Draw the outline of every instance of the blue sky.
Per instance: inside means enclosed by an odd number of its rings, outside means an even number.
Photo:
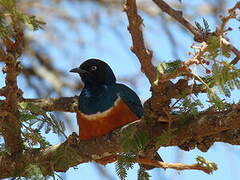
[[[77,66],[85,60],[93,57],[105,60],[112,68],[118,78],[130,77],[139,74],[136,85],[127,84],[137,92],[143,102],[150,97],[149,84],[147,79],[140,71],[140,65],[136,57],[129,49],[131,45],[130,36],[127,30],[127,20],[125,14],[119,10],[119,16],[110,18],[108,13],[98,6],[93,6],[87,3],[78,9],[83,10],[90,7],[92,11],[101,11],[101,24],[98,28],[94,29],[90,26],[80,22],[76,29],[72,29],[60,22],[56,22],[59,31],[68,32],[68,39],[62,41],[57,45],[53,45],[47,49],[55,65],[67,73],[72,68]],[[189,164],[196,163],[195,158],[199,155],[204,157],[208,160],[217,163],[219,169],[210,176],[199,171],[181,171],[157,169],[150,171],[153,180],[161,179],[166,180],[188,180],[193,179],[198,180],[202,179],[209,180],[216,179],[221,180],[240,179],[240,172],[237,170],[240,165],[240,159],[239,155],[240,147],[221,143],[215,143],[208,152],[204,153],[196,149],[188,152],[183,151],[176,147],[162,147],[159,152],[163,159],[167,162],[180,162]],[[160,20],[143,15],[144,21],[144,25],[145,37],[157,60],[153,63],[157,64],[162,61],[166,61],[175,59],[171,52],[171,46],[168,39],[161,26]],[[81,179],[102,180],[94,163],[88,163],[77,166],[77,169],[72,168],[66,173],[66,177],[71,180],[74,179]],[[174,24],[170,26],[174,29],[174,36],[178,41],[178,47],[182,47],[178,51],[179,58],[184,60],[189,58],[187,51],[191,51],[190,47],[193,42],[191,35],[184,32],[180,29],[178,24]],[[48,27],[47,29],[27,34],[33,37],[37,37],[43,46],[50,43],[44,38],[47,33]],[[18,85],[25,90],[24,97],[36,97],[35,93],[28,89],[22,78],[20,76]],[[236,30],[229,36],[236,47],[240,47],[239,43],[240,41],[239,30]],[[107,170],[113,179],[118,179],[115,172],[114,163],[106,166]],[[132,180],[137,179],[137,164],[134,169],[129,171],[127,179]],[[59,138],[54,133],[46,136],[54,144],[59,143]],[[75,131],[78,132],[78,128],[76,122],[74,113],[67,113],[71,118]],[[109,27],[115,27],[118,21],[122,22],[118,29],[119,37]],[[70,74],[66,77],[71,81],[79,82],[78,77]],[[212,29],[216,29],[212,17],[206,16]],[[239,91],[234,91],[232,98],[228,100],[239,100]],[[88,42],[87,47],[80,47],[76,40]],[[74,92],[66,91],[65,96],[73,96],[81,92]],[[184,0],[184,3],[191,3],[197,6],[202,2]],[[63,3],[60,8],[72,9],[71,5]],[[52,21],[45,19],[47,26],[51,26]],[[236,27],[240,25],[239,22],[229,22]],[[30,59],[22,58],[24,64],[27,64]],[[228,5],[230,7],[237,1],[231,0]],[[0,88],[4,83],[4,79],[0,78]],[[82,16],[74,11],[72,16]],[[201,21],[201,16],[195,20]],[[72,133],[68,129],[67,134]],[[80,37],[77,35],[85,35]],[[61,45],[61,51],[59,48]]]

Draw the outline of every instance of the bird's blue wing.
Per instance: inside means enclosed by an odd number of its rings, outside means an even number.
[[[125,85],[123,84],[116,84],[115,87],[115,89],[117,93],[130,109],[130,110],[136,114],[139,118],[142,117],[144,112],[143,107],[139,98],[135,92],[131,89]]]

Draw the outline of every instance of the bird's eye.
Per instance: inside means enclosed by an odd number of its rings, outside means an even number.
[[[91,70],[93,71],[97,70],[97,66],[91,66]]]

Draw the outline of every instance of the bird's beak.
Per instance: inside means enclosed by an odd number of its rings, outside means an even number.
[[[75,73],[83,74],[89,72],[80,68],[74,68],[70,70],[70,72]]]

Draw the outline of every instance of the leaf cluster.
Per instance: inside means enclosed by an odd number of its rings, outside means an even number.
[[[1,12],[1,25],[3,22],[3,24],[7,23],[9,19],[6,17],[10,17],[12,25],[13,26],[20,25],[24,25],[28,27],[29,29],[34,31],[40,29],[42,29],[45,24],[45,22],[38,20],[37,20],[35,16],[30,16],[18,10],[16,6],[16,1],[14,0],[0,0]]]
[[[222,64],[216,63],[213,64],[212,71],[212,75],[206,79],[209,87],[217,86],[220,92],[226,96],[229,97],[231,96],[231,90],[235,89],[240,89],[240,70],[235,68],[233,65],[225,61],[222,61]]]
[[[227,58],[229,58],[231,54],[230,55],[231,51],[231,50],[230,46],[226,45],[222,43],[221,42],[220,37],[216,36],[211,36],[207,41],[208,46],[207,49],[208,54],[207,55],[206,53],[204,58],[210,60],[214,60],[219,56],[223,56]]]
[[[142,150],[144,150],[147,145],[149,141],[149,135],[147,131],[145,130],[140,130],[136,128],[136,127],[131,124],[130,124],[122,130],[122,135],[120,141],[120,143],[123,148],[125,152],[131,152],[136,153]]]
[[[125,179],[127,176],[127,172],[128,170],[133,168],[133,164],[135,163],[136,155],[139,151],[144,151],[150,139],[148,132],[145,130],[140,130],[137,128],[132,124],[130,124],[122,130],[122,137],[121,135],[120,143],[124,151],[123,153],[120,153],[118,157],[119,157],[115,167],[116,167],[116,171],[121,180]],[[148,173],[141,167],[140,168],[138,172],[138,179],[141,180],[146,180],[150,177]]]
[[[160,79],[162,74],[168,74],[175,73],[177,69],[181,67],[182,65],[182,61],[178,60],[174,60],[176,61],[168,62],[163,62],[158,65],[156,69],[157,69],[157,78],[154,82],[155,85],[157,85],[159,80]]]
[[[217,62],[212,65],[212,72],[211,76],[207,76],[203,79],[206,85],[208,98],[208,102],[212,104],[217,110],[226,110],[229,106],[229,104],[227,103],[222,99],[218,96],[215,89],[217,88],[219,92],[223,95],[227,97],[231,97],[231,91],[235,89],[240,89],[240,70],[235,68],[234,65],[231,64],[225,61],[220,62],[222,63],[217,63]]]
[[[30,16],[18,10],[16,5],[16,1],[14,0],[0,0],[0,37],[5,44],[7,39],[8,41],[16,39],[17,33],[18,32],[25,26],[29,28],[30,30],[34,31],[43,28],[44,22],[39,20],[34,16]]]
[[[168,129],[168,130],[162,133],[160,137],[159,135],[156,139],[156,143],[155,146],[157,147],[161,147],[159,146],[166,144],[170,142],[172,138],[176,137],[175,136],[174,131],[175,133],[176,129]]]
[[[50,145],[51,144],[47,141],[45,139],[41,134],[41,133],[43,129],[46,134],[51,131],[56,134],[66,136],[64,133],[65,128],[63,122],[57,120],[53,114],[49,114],[43,111],[38,107],[30,103],[26,102],[20,102],[19,105],[20,115],[19,119],[22,123],[23,127],[22,135],[25,143],[30,147],[37,145],[40,145],[41,148],[43,148]]]
[[[164,62],[160,63],[157,67],[157,71],[161,74],[165,74],[166,73],[170,74],[175,72],[176,70],[177,69],[181,67],[182,65],[182,61],[180,60],[176,60],[174,61],[168,62]]]
[[[115,169],[117,174],[121,180],[125,180],[127,177],[127,171],[130,169],[132,169],[136,159],[136,154],[127,152],[129,153],[123,152],[125,153],[119,153],[118,157],[118,161],[115,164]],[[141,165],[138,171],[138,180],[147,180],[151,177]]]
[[[183,93],[184,94],[180,95],[179,96],[175,103],[171,107],[175,115],[176,114],[178,117],[183,123],[185,119],[189,119],[189,117],[196,117],[199,113],[199,109],[204,108],[204,106],[200,100],[197,97],[197,95],[195,99],[194,95],[187,95],[187,96]]]
[[[117,174],[121,180],[124,180],[127,176],[127,172],[128,170],[133,168],[134,162],[136,158],[136,157],[137,156],[132,153],[119,153],[117,162],[115,164],[115,169]]]
[[[178,103],[175,104],[173,108],[178,110],[176,112],[186,113],[189,114],[193,115],[197,113],[198,112],[198,108],[202,108],[204,107],[200,100],[195,98],[194,99],[192,95],[187,95],[189,96],[183,96],[179,98]]]
[[[208,23],[206,19],[203,18],[202,20],[203,22],[203,26],[199,23],[195,21],[195,24],[198,29],[199,30],[203,33],[209,33],[211,30]]]
[[[138,180],[149,180],[151,176],[149,174],[143,167],[140,167],[138,171]]]

